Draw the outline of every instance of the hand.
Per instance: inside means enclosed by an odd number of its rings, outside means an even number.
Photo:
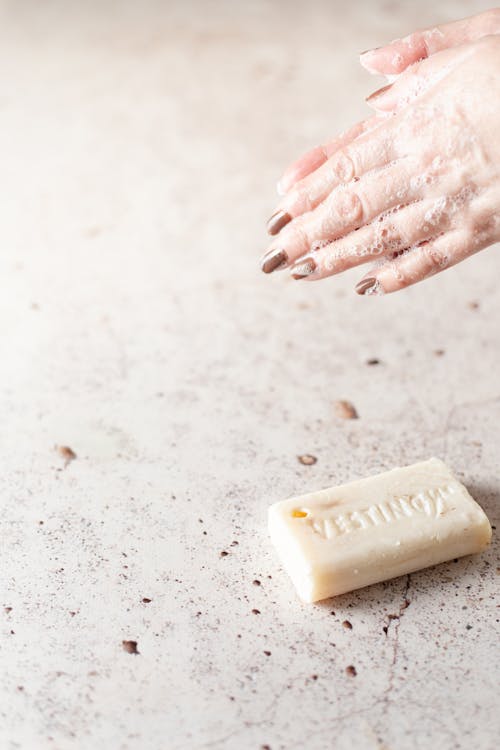
[[[263,260],[264,272],[292,265],[293,278],[320,279],[374,259],[379,263],[357,286],[358,293],[390,292],[407,286],[457,262],[500,239],[500,147],[497,136],[500,125],[500,84],[497,73],[500,67],[500,36],[487,36],[482,39],[437,52],[425,60],[411,65],[392,86],[375,93],[370,102],[380,115],[363,122],[325,148],[316,149],[287,171],[290,189],[278,206],[278,217],[271,220],[270,233],[280,232]],[[385,66],[388,58],[384,52],[378,59]],[[450,44],[457,36],[448,33]]]

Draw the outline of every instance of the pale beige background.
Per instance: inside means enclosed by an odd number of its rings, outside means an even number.
[[[498,742],[498,543],[485,555],[452,563],[312,607],[299,604],[267,540],[265,514],[269,502],[438,454],[459,473],[496,524],[498,520],[500,428],[498,246],[401,295],[378,299],[358,298],[352,290],[360,272],[312,286],[260,275],[256,261],[266,242],[262,224],[275,203],[274,183],[287,160],[368,112],[362,98],[380,84],[358,66],[357,53],[418,27],[487,8],[480,2],[194,2],[33,2],[0,3],[0,423],[2,526],[0,736],[1,749],[218,750],[352,750],[492,750]],[[361,419],[347,423],[334,417],[333,401],[351,399]],[[79,457],[65,469],[53,447],[67,443]],[[306,452],[318,457],[315,466],[301,466],[295,456]],[[138,641],[139,656],[122,651],[123,639]]]

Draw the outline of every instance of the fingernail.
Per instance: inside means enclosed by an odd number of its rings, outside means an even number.
[[[364,295],[367,291],[375,286],[377,282],[377,279],[373,277],[369,277],[364,279],[363,279],[356,285],[355,290],[359,295]]]
[[[291,269],[291,274],[293,278],[297,280],[310,276],[316,269],[316,262],[311,258],[305,258],[293,265]]]
[[[286,212],[282,211],[278,211],[272,215],[267,224],[267,230],[270,235],[275,235],[279,233],[283,227],[287,225],[291,221],[292,217]]]
[[[288,259],[285,251],[280,249],[275,249],[270,251],[264,255],[261,261],[261,269],[264,273],[268,274],[274,271],[281,266],[286,263]]]
[[[380,47],[374,47],[376,48],[369,49],[364,51],[360,53],[360,56],[362,56],[369,53],[372,53],[382,48]]]
[[[370,102],[377,98],[383,94],[389,89],[391,88],[392,84],[388,84],[388,85],[382,87],[377,90],[368,96],[365,100],[366,102]]]

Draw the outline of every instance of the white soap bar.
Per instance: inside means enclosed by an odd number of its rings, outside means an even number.
[[[269,532],[278,553],[302,600],[312,602],[340,594],[462,556],[483,550],[491,540],[491,528],[485,513],[441,460],[433,459],[350,483],[276,503],[269,508]]]

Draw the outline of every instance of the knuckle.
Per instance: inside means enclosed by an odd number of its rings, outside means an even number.
[[[449,264],[450,260],[448,255],[438,248],[436,247],[435,243],[432,242],[428,243],[421,244],[421,251],[426,259],[428,268],[430,273],[446,268]]]
[[[302,211],[308,212],[312,210],[313,206],[313,202],[310,191],[307,184],[302,183],[296,186],[293,196],[292,201],[295,208],[297,212]]]
[[[358,225],[363,222],[366,213],[363,200],[357,192],[353,190],[343,190],[335,201],[335,205],[336,213],[340,221],[344,224]]]
[[[344,184],[351,181],[355,176],[355,170],[353,161],[349,154],[345,150],[341,150],[333,155],[330,160],[330,165],[331,175],[335,181],[341,184]]]

